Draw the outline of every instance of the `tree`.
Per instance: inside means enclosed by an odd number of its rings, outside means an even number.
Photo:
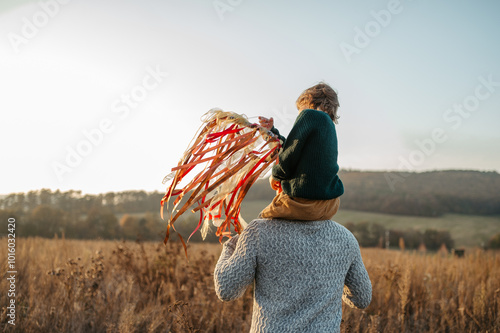
[[[63,232],[66,228],[67,221],[65,213],[60,209],[56,208],[46,205],[38,205],[31,213],[28,223],[30,227],[26,229],[26,234],[22,236],[32,236],[53,237],[55,234]]]
[[[428,250],[438,250],[443,243],[448,248],[454,248],[454,242],[451,237],[450,233],[447,231],[440,231],[433,229],[426,229],[423,235],[423,240],[425,245]]]
[[[141,232],[139,223],[139,219],[136,217],[128,214],[124,214],[120,220],[119,225],[120,225],[121,233],[125,238],[134,239],[138,237],[140,232]]]
[[[109,192],[104,195],[104,197],[103,202],[104,206],[110,208],[110,209],[114,209],[115,201],[115,193],[113,192]]]
[[[346,228],[350,230],[357,239],[360,246],[365,247],[375,247],[379,245],[379,241],[381,237],[385,237],[385,228],[375,223],[362,222],[356,224],[350,223],[346,224]]]
[[[405,243],[405,247],[408,249],[418,249],[418,248],[423,241],[423,236],[421,232],[417,230],[411,229],[413,230],[407,230],[405,231],[403,236]]]
[[[149,239],[157,240],[158,239],[162,240],[166,229],[166,225],[165,221],[162,221],[159,216],[149,212],[147,212],[142,220],[144,220],[145,237]]]
[[[106,209],[102,209],[98,207],[93,207],[90,211],[87,217],[82,224],[82,228],[79,228],[80,232],[80,236],[83,238],[96,238],[111,239],[116,237],[118,233],[118,221],[115,215],[110,211]]]
[[[488,244],[488,248],[491,249],[500,249],[500,233],[497,233],[489,239]]]

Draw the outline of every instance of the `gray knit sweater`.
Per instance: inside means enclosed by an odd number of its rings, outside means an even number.
[[[215,289],[219,298],[224,301],[234,300],[242,295],[248,286],[255,283],[251,332],[339,332],[342,313],[342,300],[351,307],[366,308],[371,302],[371,283],[361,258],[359,246],[354,236],[344,227],[331,220],[309,222],[261,219],[252,221],[240,235],[231,239],[225,243],[214,273]]]

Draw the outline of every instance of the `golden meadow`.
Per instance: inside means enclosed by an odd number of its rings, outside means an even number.
[[[16,313],[15,326],[8,324],[7,310],[9,282],[4,273],[0,282],[1,298],[0,332],[245,332],[249,330],[252,310],[252,290],[248,290],[241,299],[228,303],[219,301],[214,292],[213,270],[221,249],[219,244],[200,243],[189,245],[189,262],[187,262],[181,244],[174,241],[166,245],[150,242],[92,241],[32,238],[19,238],[16,243]],[[362,249],[362,255],[373,285],[373,301],[366,310],[356,310],[344,307],[341,332],[500,332],[500,253],[480,250],[468,250],[463,259],[444,254],[423,254],[416,252],[375,249]],[[0,251],[2,268],[7,266],[7,241],[2,237]]]

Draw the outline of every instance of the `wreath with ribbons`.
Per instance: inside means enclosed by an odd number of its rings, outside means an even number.
[[[169,211],[168,224],[164,241],[165,245],[169,238],[171,227],[175,231],[174,222],[190,208],[192,212],[200,212],[199,222],[187,240],[199,229],[204,240],[212,224],[217,227],[216,235],[221,243],[224,236],[230,238],[233,231],[239,234],[247,224],[240,215],[242,201],[252,185],[260,178],[264,176],[278,159],[281,142],[275,134],[258,124],[249,122],[247,117],[233,112],[227,112],[220,109],[211,109],[202,118],[202,125],[181,158],[177,166],[172,168],[170,173],[163,180],[164,185],[169,183],[165,194],[161,201],[161,216],[164,220],[163,210]],[[181,235],[177,233],[183,245],[187,256],[186,243]],[[191,177],[185,186],[180,186],[181,180]],[[173,196],[177,198],[170,203]]]

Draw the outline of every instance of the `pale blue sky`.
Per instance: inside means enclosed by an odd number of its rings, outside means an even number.
[[[324,79],[338,91],[341,105],[338,129],[340,167],[367,170],[408,170],[459,169],[500,170],[500,71],[499,2],[495,1],[320,1],[209,0],[187,1],[134,0],[124,1],[73,0],[9,1],[0,3],[0,87],[2,91],[0,133],[1,151],[0,194],[44,188],[67,190],[78,189],[91,193],[132,189],[164,190],[161,180],[176,163],[200,124],[200,115],[215,106],[252,116],[274,116],[277,127],[286,135],[297,113],[293,103],[302,90]],[[453,106],[465,103],[468,110],[456,111]],[[345,48],[357,51],[346,57]],[[95,131],[100,126],[101,136]]]

